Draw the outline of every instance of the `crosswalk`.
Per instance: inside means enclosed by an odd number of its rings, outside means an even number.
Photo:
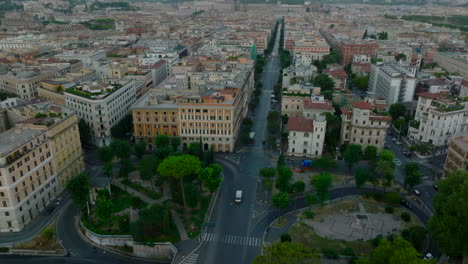
[[[182,262],[179,263],[181,264],[196,264],[198,259],[198,254],[193,253],[191,254],[185,258]]]
[[[421,183],[422,184],[417,185],[416,188],[421,187],[427,186],[432,187],[433,183],[430,179],[423,179]]]
[[[202,237],[203,241],[217,243],[221,243],[246,246],[259,247],[261,246],[261,238],[253,237],[242,236],[230,235],[221,235],[214,233],[205,233]]]

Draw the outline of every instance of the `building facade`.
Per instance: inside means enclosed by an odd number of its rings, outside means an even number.
[[[292,117],[288,119],[288,123],[285,130],[288,131],[288,148],[287,155],[294,156],[319,157],[322,155],[323,149],[326,130],[326,120],[324,116],[318,116],[314,119],[298,116],[300,117]]]
[[[98,146],[105,146],[111,143],[111,128],[124,118],[126,115],[130,114],[130,109],[132,105],[136,100],[136,85],[135,80],[113,80],[106,84],[97,85],[93,84],[85,84],[73,87],[65,90],[65,105],[73,109],[77,112],[79,118],[84,120],[91,127],[93,143]]]
[[[382,63],[377,65],[372,64],[369,79],[368,89],[370,94],[372,94],[377,97],[385,98],[388,105],[400,102],[409,102],[413,100],[417,80],[415,77],[415,70],[411,72],[396,64],[392,63]]]
[[[384,147],[386,131],[388,128],[391,117],[384,113],[386,103],[379,101],[369,102],[361,101],[354,102],[341,108],[342,112],[342,117],[340,144],[358,144],[362,145],[363,149],[368,146],[375,146],[380,151]]]
[[[409,125],[408,136],[411,140],[418,142],[427,143],[440,147],[447,146],[449,143],[450,138],[468,134],[468,111],[467,102],[459,103],[441,94],[419,93],[418,96],[418,102],[415,115],[415,120]]]
[[[460,136],[451,138],[448,149],[447,156],[444,166],[444,177],[447,177],[449,173],[454,171],[461,170],[468,171],[468,135],[463,135],[465,136]]]

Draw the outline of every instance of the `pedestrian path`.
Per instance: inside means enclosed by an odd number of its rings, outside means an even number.
[[[188,256],[181,262],[178,264],[196,264],[198,259],[198,254],[193,253]]]
[[[260,247],[261,245],[261,238],[245,236],[227,235],[222,235],[214,233],[205,233],[202,237],[203,241],[216,243],[220,243],[245,246]]]

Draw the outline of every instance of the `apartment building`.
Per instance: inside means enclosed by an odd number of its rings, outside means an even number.
[[[429,143],[435,146],[447,146],[451,137],[468,134],[468,102],[464,102],[460,99],[452,99],[443,94],[419,93],[415,116],[415,121],[412,121],[409,127],[408,136],[413,141],[418,142]]]
[[[244,91],[238,88],[226,88],[222,90],[209,90],[204,93],[188,95],[178,100],[180,126],[179,124],[179,132],[184,148],[190,143],[197,142],[201,139],[205,150],[213,149],[218,152],[232,152],[242,121],[247,113],[248,107],[249,91]]]
[[[126,115],[130,114],[130,109],[132,105],[136,100],[136,94],[137,86],[135,80],[130,80],[125,79],[121,80],[108,80],[108,83],[91,83],[79,85],[73,87],[65,90],[65,105],[75,110],[79,118],[84,120],[90,125],[92,132],[92,139],[94,144],[98,146],[104,146],[110,144],[111,140],[111,128],[124,118]]]
[[[134,104],[131,108],[134,130],[134,135],[136,142],[146,142],[148,151],[154,149],[154,138],[159,135],[179,136],[179,131],[178,127],[179,123],[178,116],[179,118],[178,106],[175,100],[169,101],[165,100],[165,95],[153,92],[147,93]]]
[[[388,129],[391,118],[385,111],[385,101],[376,99],[374,100],[353,102],[341,108],[342,113],[341,118],[342,118],[340,144],[360,144],[364,148],[368,146],[375,146],[380,151],[384,147],[386,131]]]
[[[444,177],[447,177],[449,173],[459,170],[463,170],[468,171],[468,135],[460,136],[451,138],[444,167]]]
[[[48,128],[46,134],[50,142],[50,148],[53,158],[54,167],[57,177],[59,191],[64,189],[67,181],[71,178],[84,171],[85,167],[81,145],[80,137],[78,127],[78,117],[75,112],[70,109],[63,106],[52,103],[48,101],[40,101],[27,105],[23,110],[25,114],[32,118],[34,117],[36,123],[43,118],[40,122],[45,123]],[[35,119],[39,115],[43,116]]]
[[[24,67],[20,68],[13,69],[9,72],[5,74],[0,75],[0,91],[17,95],[19,98],[29,100],[34,98],[38,96],[37,88],[39,87],[42,81],[55,78],[59,72],[54,68],[42,69],[30,67]]]
[[[285,129],[288,133],[288,148],[287,155],[294,156],[319,157],[322,155],[323,149],[326,130],[326,118],[321,115],[314,118],[314,119],[301,116],[288,118],[288,123]]]
[[[378,43],[370,41],[352,41],[344,40],[336,43],[336,48],[340,51],[343,58],[342,64],[345,65],[352,62],[354,55],[366,55],[370,57],[370,58],[374,58],[376,54],[377,50],[379,46]]]
[[[298,116],[302,116],[304,100],[309,99],[312,93],[313,86],[309,85],[293,84],[295,85],[289,85],[287,89],[282,93],[281,108],[281,115],[286,115],[289,117]],[[315,87],[319,89],[314,93],[320,93],[319,90],[321,88]]]
[[[84,165],[77,123],[77,116],[69,109],[42,101],[15,108],[25,118],[0,134],[0,232],[6,232],[19,231],[45,208],[64,187],[66,180],[84,170]]]
[[[61,60],[69,60],[73,59],[82,61],[83,65],[83,67],[87,67],[91,66],[94,62],[96,62],[101,59],[106,58],[106,51],[104,50],[94,50],[90,49],[90,50],[81,49],[79,50],[71,50],[55,55],[54,57]]]
[[[417,81],[416,77],[416,70],[412,68],[412,71],[407,70],[396,63],[380,63],[378,64],[372,64],[369,79],[368,89],[369,93],[377,97],[385,98],[387,104],[389,105],[400,102],[409,102],[413,100]]]

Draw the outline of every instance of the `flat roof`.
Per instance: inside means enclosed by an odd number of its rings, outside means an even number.
[[[14,127],[1,133],[0,134],[0,156],[7,155],[19,147],[30,141],[32,139],[36,137],[45,132],[45,130],[25,128],[21,128],[17,126]]]

